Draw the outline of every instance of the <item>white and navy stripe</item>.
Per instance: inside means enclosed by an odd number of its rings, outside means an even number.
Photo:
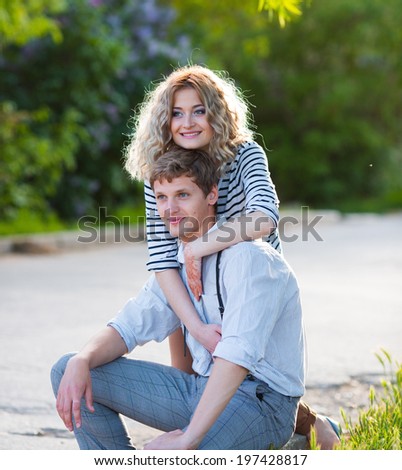
[[[229,219],[257,211],[261,211],[272,219],[277,227],[279,219],[279,201],[269,173],[267,158],[261,146],[254,142],[248,142],[239,146],[235,159],[227,164],[227,170],[220,180],[218,185],[219,195],[217,206],[217,214],[219,218]],[[180,267],[177,258],[177,239],[172,237],[157,213],[156,200],[151,187],[147,181],[144,186],[147,223],[146,230],[149,255],[148,270],[157,271]],[[281,244],[277,228],[266,239],[276,250],[281,251]]]

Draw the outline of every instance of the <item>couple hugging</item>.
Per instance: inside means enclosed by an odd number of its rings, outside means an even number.
[[[133,135],[127,150],[126,168],[133,177],[144,180],[149,255],[148,270],[155,272],[136,298],[130,299],[118,315],[77,354],[62,357],[51,371],[58,413],[69,430],[74,430],[80,449],[134,449],[122,417],[126,416],[165,432],[146,445],[146,449],[264,449],[283,446],[295,431],[308,437],[313,426],[321,448],[331,449],[339,440],[332,420],[316,413],[300,398],[304,392],[304,343],[299,291],[294,274],[281,254],[281,244],[278,232],[279,204],[264,151],[253,139],[248,106],[232,80],[203,66],[190,65],[174,71],[149,92],[136,117]],[[161,341],[169,336],[172,367],[138,361],[122,356],[150,340]]]

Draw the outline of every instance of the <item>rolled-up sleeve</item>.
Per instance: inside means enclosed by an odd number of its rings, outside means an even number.
[[[144,344],[152,340],[161,342],[180,326],[180,322],[178,318],[170,308],[161,291],[153,275],[136,298],[129,299],[123,308],[118,312],[117,316],[113,318],[108,322],[108,326],[113,327],[120,335],[124,341],[129,352],[133,350],[136,346]]]

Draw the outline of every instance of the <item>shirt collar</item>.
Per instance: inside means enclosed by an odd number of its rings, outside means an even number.
[[[183,265],[184,263],[185,265],[184,252],[184,248],[185,244],[179,239],[178,240],[178,253],[177,258],[179,263]],[[216,223],[208,230],[207,235],[218,228],[218,223]]]

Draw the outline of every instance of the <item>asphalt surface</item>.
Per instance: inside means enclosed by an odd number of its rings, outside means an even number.
[[[65,430],[54,409],[55,401],[50,387],[49,372],[52,365],[64,352],[77,350],[121,308],[129,297],[136,295],[148,277],[145,265],[147,258],[146,245],[142,242],[106,244],[98,243],[75,244],[76,235],[70,235],[70,245],[66,244],[62,248],[30,249],[38,254],[18,254],[5,251],[0,257],[0,311],[2,327],[0,331],[1,378],[0,383],[0,449],[78,449],[73,436]],[[383,369],[375,354],[384,349],[401,363],[402,348],[402,213],[383,216],[373,215],[340,217],[332,213],[326,213],[309,231],[307,225],[296,224],[289,219],[283,230],[285,256],[296,273],[301,287],[308,351],[307,396],[311,405],[330,413],[346,397],[351,408],[360,406],[361,397],[353,394],[353,384],[377,384],[383,376]],[[159,344],[153,343],[134,351],[133,356],[169,364],[168,348],[166,342]],[[139,447],[156,434],[153,430],[130,422],[129,427]]]

